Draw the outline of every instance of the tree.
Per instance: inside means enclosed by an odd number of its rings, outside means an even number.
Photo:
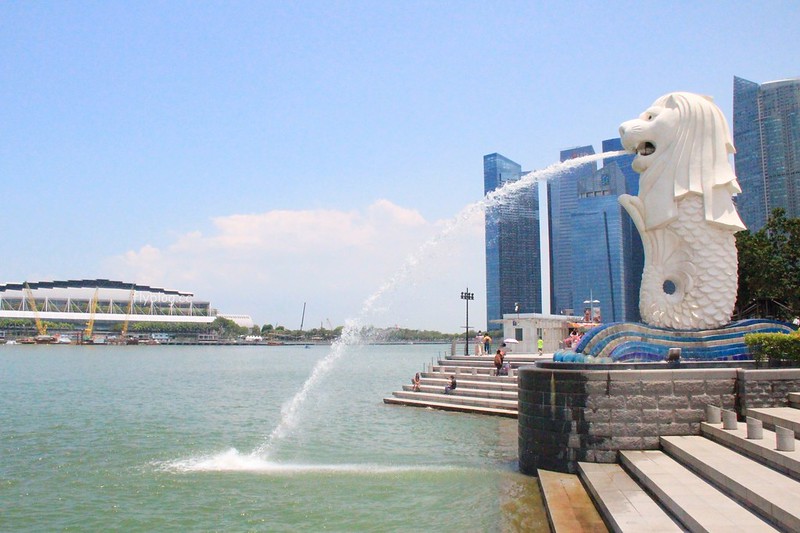
[[[789,320],[800,315],[800,218],[787,218],[783,209],[777,208],[772,212],[766,225],[754,234],[747,230],[736,234],[736,239],[739,264],[739,285],[737,299],[737,314],[741,317],[764,315]]]

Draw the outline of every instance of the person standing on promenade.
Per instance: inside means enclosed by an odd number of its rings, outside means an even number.
[[[485,354],[489,354],[491,349],[491,337],[486,333],[483,338],[484,346],[484,352]]]
[[[543,355],[543,344],[544,346],[543,340],[541,336],[539,336],[539,338],[537,342],[538,352],[539,355]]]
[[[483,336],[482,332],[479,331],[475,339],[475,356],[479,356],[483,355]]]

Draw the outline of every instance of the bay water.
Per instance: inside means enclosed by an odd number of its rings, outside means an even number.
[[[353,345],[303,399],[288,430],[275,439],[271,432],[283,421],[282,408],[301,389],[315,365],[329,354],[331,346],[0,346],[0,531],[405,531],[549,531],[535,479],[517,473],[517,420],[387,405],[381,401],[450,347],[443,345]]]

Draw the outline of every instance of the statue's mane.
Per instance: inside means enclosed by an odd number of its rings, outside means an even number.
[[[662,107],[676,110],[679,116],[678,125],[669,148],[659,155],[651,166],[642,175],[642,179],[672,179],[674,183],[673,198],[675,202],[691,193],[702,195],[704,199],[705,219],[709,222],[739,230],[745,228],[733,205],[732,196],[741,191],[728,157],[735,152],[727,121],[721,111],[713,102],[712,98],[684,92],[666,94],[654,102],[653,107]]]

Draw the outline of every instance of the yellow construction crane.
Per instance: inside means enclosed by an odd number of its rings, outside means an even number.
[[[28,305],[33,313],[36,326],[39,335],[43,336],[47,334],[47,329],[40,319],[33,294],[27,282],[25,282],[24,285],[25,292],[28,303]]]
[[[127,334],[128,326],[130,317],[133,309],[135,290],[135,285],[131,287],[129,296],[129,300],[126,313],[126,317],[124,321],[122,326],[120,338],[124,342]]]
[[[98,301],[99,288],[100,287],[96,288],[93,296],[89,304],[89,312],[90,316],[84,333],[84,340],[88,341],[92,339],[93,326],[94,324],[96,309]]]

